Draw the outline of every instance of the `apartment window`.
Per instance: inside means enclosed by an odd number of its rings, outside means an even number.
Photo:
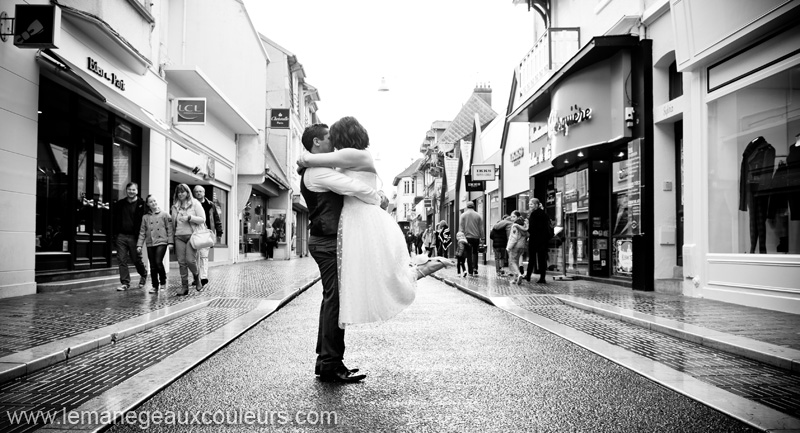
[[[414,195],[415,193],[415,184],[413,180],[404,180],[404,194],[407,195]]]

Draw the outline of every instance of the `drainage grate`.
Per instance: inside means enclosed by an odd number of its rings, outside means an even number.
[[[243,308],[250,309],[254,308],[259,304],[260,300],[246,299],[224,298],[213,300],[209,305],[210,308]]]
[[[663,364],[732,393],[796,417],[800,416],[800,375],[749,359],[713,349],[623,322],[565,305],[536,305],[519,303],[521,307],[557,322],[568,326]]]
[[[520,306],[530,306],[553,305],[563,305],[561,301],[557,298],[552,296],[540,295],[527,295],[523,296],[514,296],[513,299],[516,304]]]

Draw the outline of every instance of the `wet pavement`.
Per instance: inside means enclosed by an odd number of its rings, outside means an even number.
[[[340,415],[339,429],[349,431],[508,431],[553,430],[649,431],[748,430],[734,418],[763,429],[799,425],[800,375],[791,371],[799,357],[798,316],[683,296],[639,292],[606,284],[578,280],[516,285],[494,276],[494,269],[481,266],[479,278],[460,278],[451,268],[421,282],[416,303],[399,317],[384,324],[348,330],[348,363],[369,373],[367,382],[344,390],[313,380],[313,352],[321,288],[315,263],[307,258],[288,261],[258,261],[211,268],[209,287],[184,298],[172,296],[179,285],[176,272],[171,272],[169,293],[150,295],[144,289],[121,292],[109,289],[43,294],[0,300],[0,370],[33,353],[106,332],[121,324],[134,324],[112,345],[108,338],[86,353],[50,360],[11,382],[0,372],[0,414],[22,410],[47,412],[116,410],[243,410],[272,409],[274,414],[331,410]],[[47,423],[13,426],[5,415],[0,420],[0,431],[33,431]],[[279,427],[303,432],[309,426],[292,422]],[[107,423],[88,423],[83,431],[102,429]],[[245,429],[241,423],[226,423],[225,429]]]
[[[257,426],[298,432],[322,428],[351,432],[490,431],[752,431],[746,425],[664,387],[550,333],[432,279],[421,281],[415,302],[397,317],[380,325],[351,328],[347,332],[345,361],[350,368],[358,367],[369,376],[361,384],[343,385],[320,383],[314,376],[314,352],[321,288],[318,284],[136,409],[139,414],[178,412],[208,414],[206,428],[216,431],[249,431],[257,427],[234,419],[246,412],[257,413],[266,424]],[[196,424],[160,428],[165,431],[187,431],[200,428],[201,416]],[[141,424],[112,427],[112,432],[138,432]],[[266,412],[286,415],[269,421]],[[323,422],[335,413],[335,424]],[[213,417],[225,422],[215,424]]]
[[[55,293],[38,294],[0,299],[0,357],[73,336],[184,302],[189,299],[222,297],[227,298],[266,298],[276,291],[289,287],[298,287],[319,275],[318,270],[312,260],[294,260],[290,261],[258,261],[226,266],[211,267],[209,271],[209,284],[199,293],[191,289],[189,295],[181,297],[174,296],[180,287],[180,278],[176,269],[170,271],[168,281],[169,289],[156,295],[147,293],[151,286],[147,284],[144,289],[132,289],[120,293],[113,288]]]

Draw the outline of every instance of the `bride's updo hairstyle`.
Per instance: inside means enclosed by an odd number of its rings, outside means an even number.
[[[331,126],[329,131],[331,144],[337,149],[352,148],[362,150],[369,147],[369,137],[365,128],[353,117],[344,117],[337,121]]]

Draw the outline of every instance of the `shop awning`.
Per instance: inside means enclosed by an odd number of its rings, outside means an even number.
[[[101,103],[105,104],[120,115],[156,132],[186,148],[196,148],[189,141],[179,135],[165,122],[109,88],[99,83],[87,73],[49,50],[44,50],[37,55],[37,61],[45,75],[63,83],[79,91],[86,96],[94,99]]]
[[[528,122],[530,118],[539,113],[550,105],[550,94],[553,86],[568,75],[585,67],[611,57],[622,49],[634,47],[639,44],[639,37],[631,35],[615,35],[611,36],[596,36],[558,70],[535,92],[506,117],[506,122]]]

